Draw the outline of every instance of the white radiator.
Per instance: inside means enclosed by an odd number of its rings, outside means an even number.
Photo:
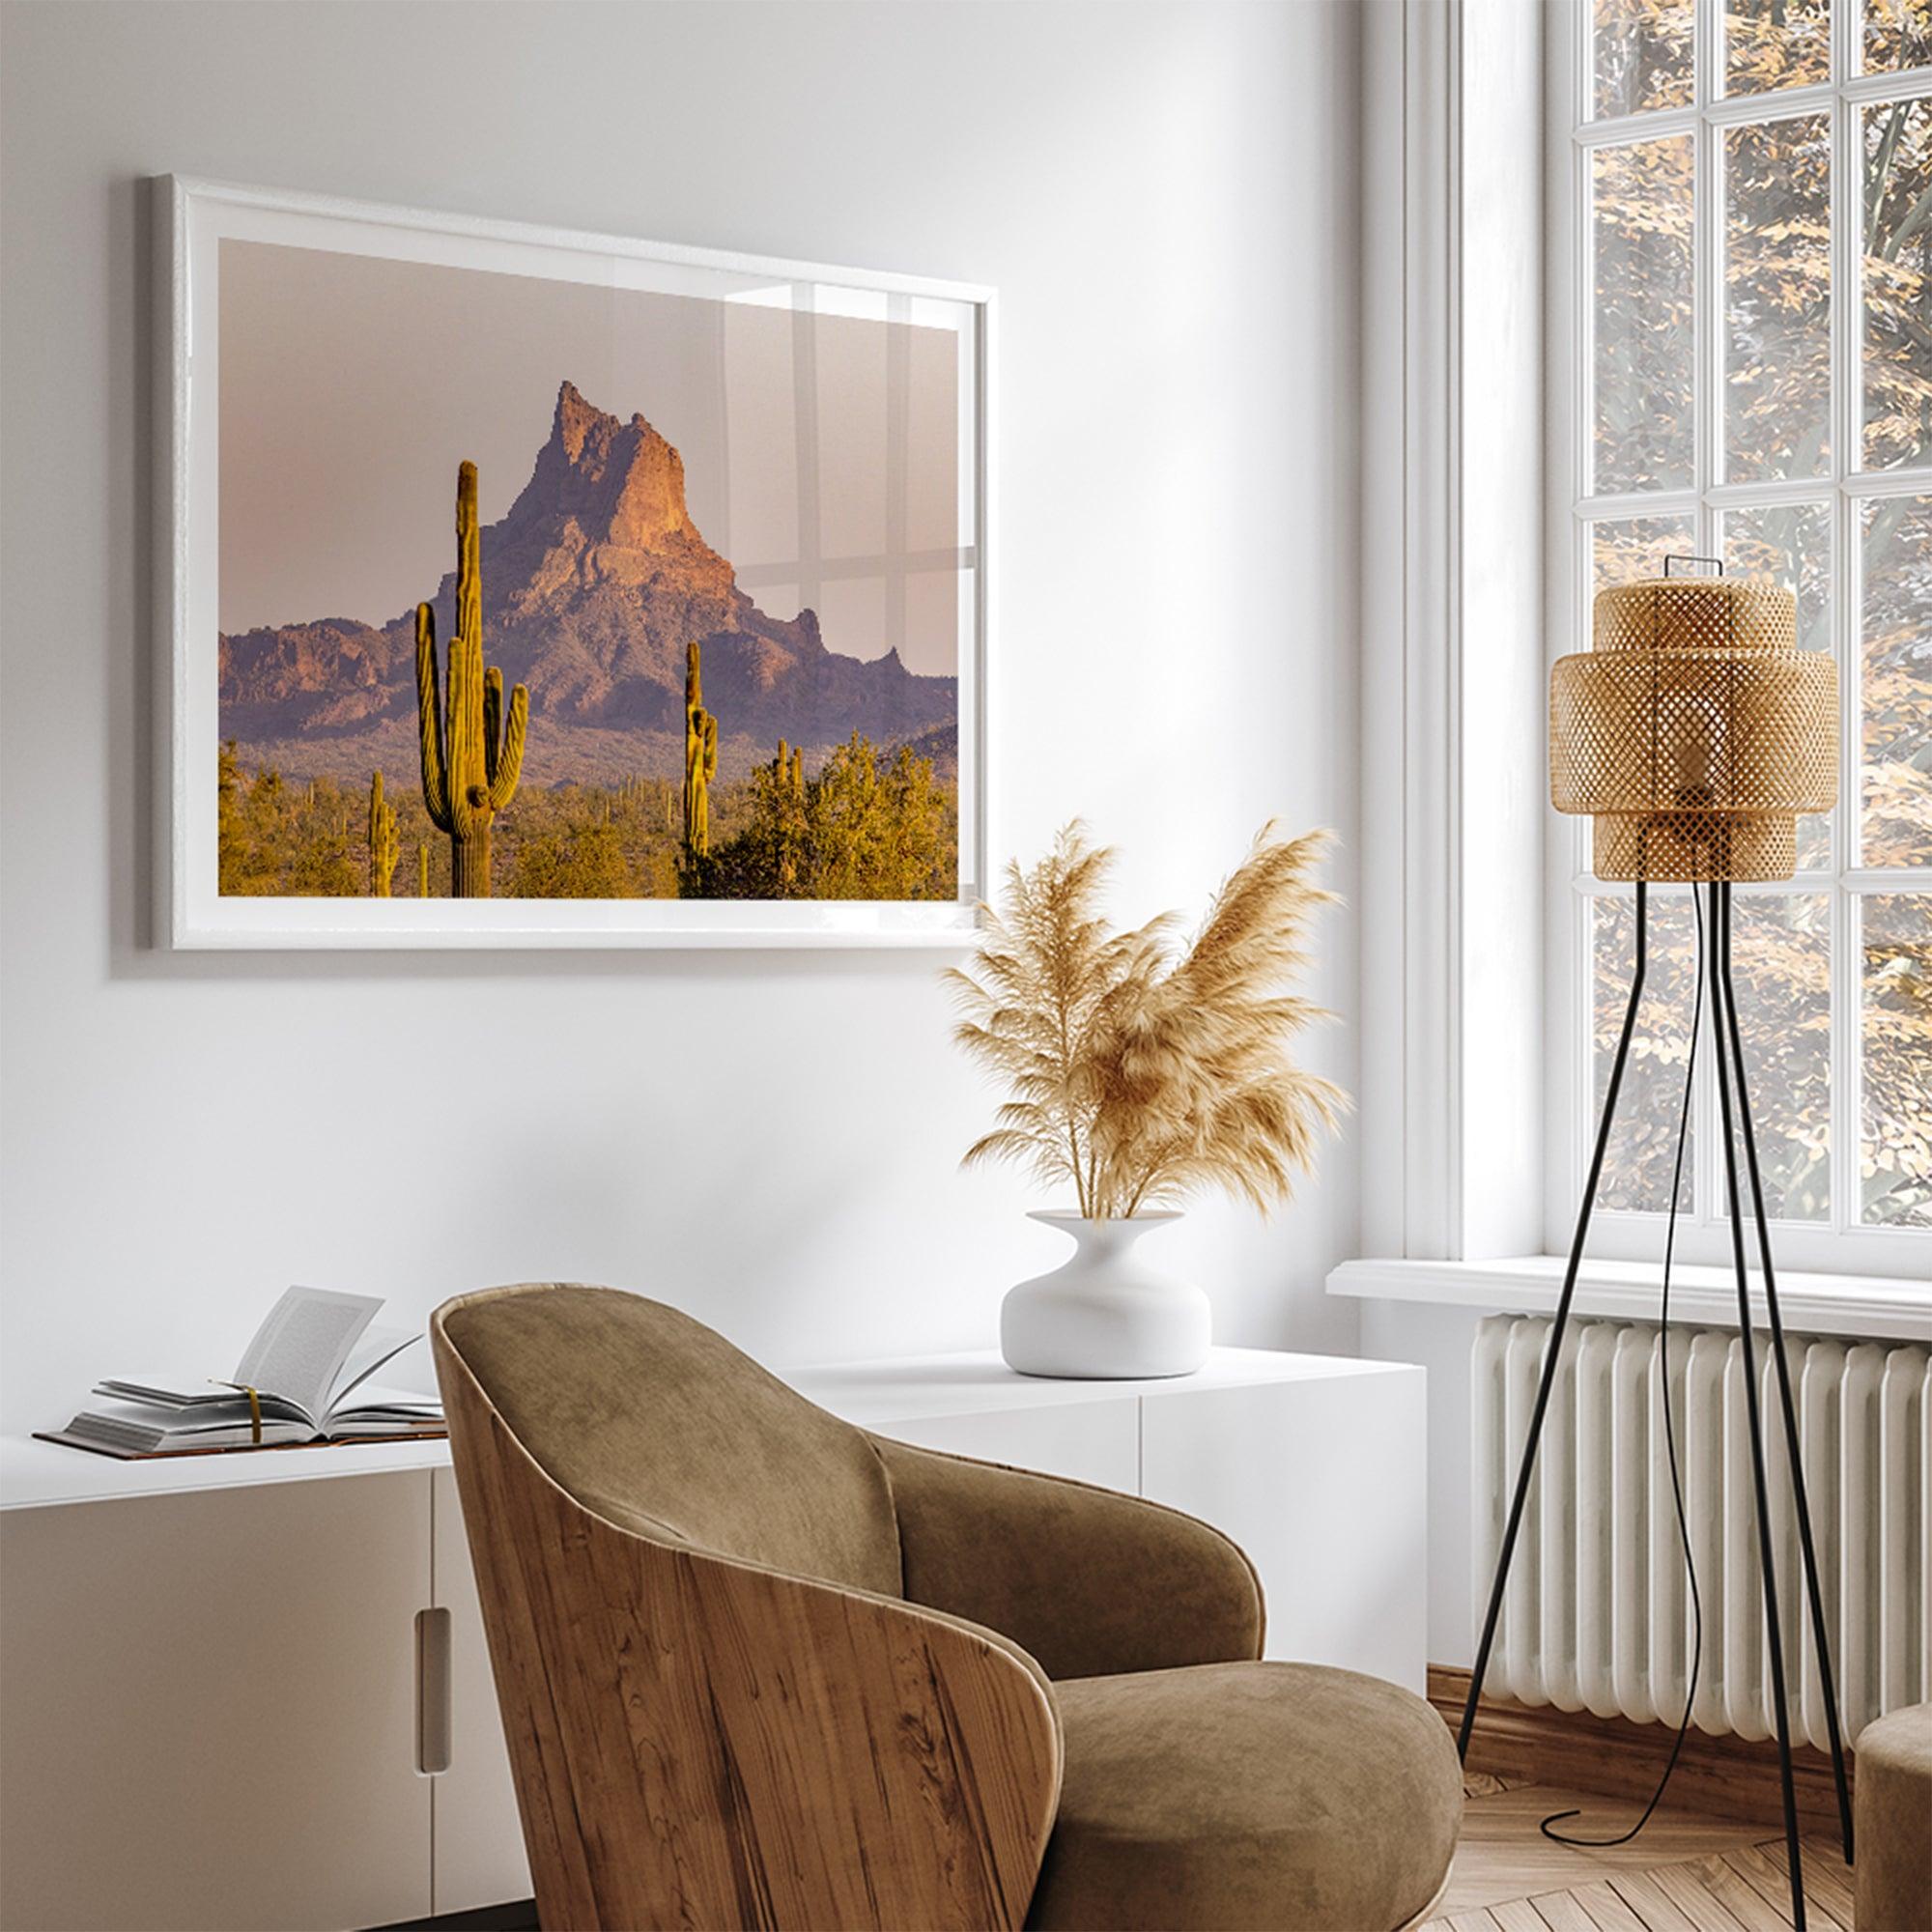
[[[1571,1321],[1490,1666],[1488,1689],[1524,1702],[1676,1724],[1683,1710],[1693,1635],[1660,1404],[1659,1330],[1654,1326]],[[1932,1355],[1925,1347],[1787,1338],[1824,1604],[1846,1745],[1875,1716],[1932,1696]],[[1774,1734],[1741,1346],[1736,1334],[1671,1327],[1667,1356],[1685,1502],[1704,1613],[1703,1656],[1692,1717],[1701,1729],[1757,1739]],[[1472,1359],[1475,1615],[1480,1628],[1551,1321],[1495,1316],[1482,1321]],[[1793,1740],[1826,1747],[1828,1736],[1791,1498],[1783,1427],[1768,1335],[1755,1337]]]

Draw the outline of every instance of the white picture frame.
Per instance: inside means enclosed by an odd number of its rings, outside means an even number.
[[[179,949],[303,949],[952,948],[972,945],[988,868],[987,669],[992,626],[994,289],[979,285],[719,251],[170,175],[152,181],[156,278],[156,625],[158,654],[157,942]],[[629,898],[246,897],[220,894],[217,850],[219,475],[219,244],[227,238],[689,295],[731,289],[739,298],[812,306],[822,313],[872,313],[825,305],[908,297],[925,313],[958,316],[961,344],[959,501],[971,503],[970,612],[963,588],[958,655],[958,865],[955,901],[854,901]]]

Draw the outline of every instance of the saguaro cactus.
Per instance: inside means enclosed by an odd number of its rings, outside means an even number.
[[[507,721],[503,717],[501,671],[483,663],[476,466],[466,461],[459,468],[456,521],[458,551],[455,632],[448,648],[446,721],[439,685],[434,611],[430,603],[419,604],[416,615],[416,673],[418,686],[422,781],[426,807],[434,826],[450,838],[452,896],[490,896],[490,831],[494,816],[510,803],[517,788],[527,725],[527,692],[521,683],[511,691]]]
[[[683,809],[684,846],[688,860],[708,856],[708,786],[717,770],[718,720],[701,705],[701,646],[694,640],[688,644],[685,700],[686,736]]]
[[[801,748],[791,747],[781,737],[773,762],[760,774],[769,781],[769,836],[773,839],[780,897],[793,897],[798,881],[800,849],[808,829],[805,802]]]
[[[392,876],[399,857],[399,840],[395,809],[384,801],[383,773],[378,768],[373,775],[369,800],[368,846],[369,854],[369,889],[372,895],[390,896]]]

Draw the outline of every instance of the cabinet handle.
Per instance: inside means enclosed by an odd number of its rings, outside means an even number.
[[[434,1776],[445,1772],[451,1763],[450,1613],[447,1608],[424,1608],[415,1616],[416,1704],[416,1768],[421,1775]]]

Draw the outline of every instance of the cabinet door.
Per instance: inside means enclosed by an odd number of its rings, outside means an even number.
[[[432,1475],[436,1605],[449,1613],[449,1764],[434,1780],[435,1831],[434,1910],[440,1916],[530,1897],[532,1890],[469,1548],[453,1472],[442,1468]]]
[[[1153,1394],[1143,1405],[1143,1494],[1208,1520],[1242,1546],[1256,1565],[1266,1598],[1266,1656],[1347,1667],[1424,1690],[1426,1644],[1425,1379],[1421,1369],[1374,1365],[1364,1371],[1252,1387]]]
[[[4,1707],[4,1825],[0,1827],[0,1922],[16,1928],[212,1932],[332,1932],[417,1918],[430,1910],[430,1781],[415,1769],[414,1618],[430,1587],[427,1475],[411,1471],[9,1511],[0,1517],[0,1707]]]
[[[1133,1493],[1139,1483],[1139,1403],[1131,1397],[876,1424],[877,1434],[923,1447],[1066,1477]]]

